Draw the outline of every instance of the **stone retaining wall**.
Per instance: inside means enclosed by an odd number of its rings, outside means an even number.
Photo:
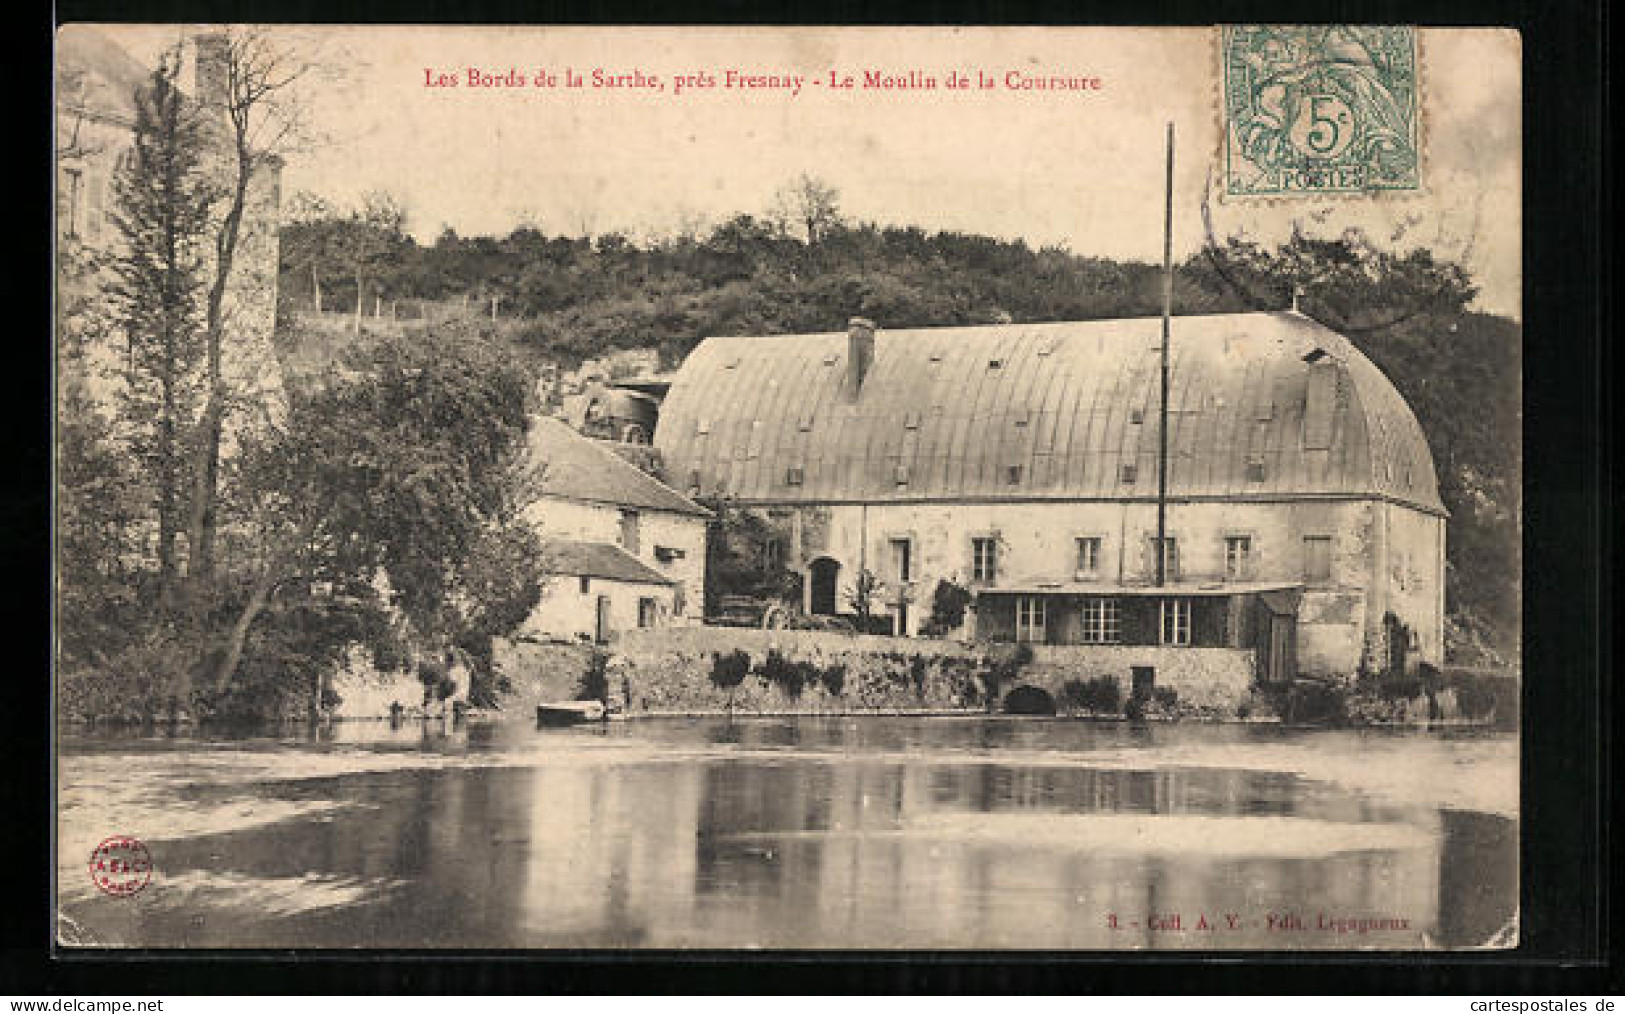
[[[1040,682],[1034,670],[1023,674],[1022,680],[1047,690],[1060,702],[1064,685],[1071,679],[1089,680],[1108,675],[1118,682],[1122,700],[1130,696],[1134,667],[1150,667],[1155,687],[1174,691],[1178,704],[1193,713],[1233,716],[1251,698],[1255,674],[1254,653],[1250,650],[1226,648],[1110,645],[1035,646],[1034,669],[1042,669],[1047,678]]]
[[[632,714],[735,710],[742,713],[944,711],[999,711],[1010,691],[1026,685],[1046,692],[1062,714],[1076,710],[1066,695],[1067,683],[1109,677],[1118,683],[1120,702],[1129,700],[1134,666],[1154,667],[1156,688],[1173,692],[1174,704],[1162,706],[1163,713],[1192,717],[1233,718],[1253,708],[1254,660],[1250,650],[1125,646],[1032,646],[1030,661],[1018,663],[1018,646],[820,632],[703,627],[628,631],[615,641],[607,669],[610,697]],[[712,676],[736,652],[743,652],[749,672],[731,693]]]
[[[958,643],[823,632],[703,627],[627,631],[614,642],[607,670],[610,697],[633,714],[731,710],[744,714],[930,711],[983,711],[988,707],[984,676],[993,664],[985,652]],[[731,692],[713,682],[713,672],[737,651],[748,657],[749,673]]]

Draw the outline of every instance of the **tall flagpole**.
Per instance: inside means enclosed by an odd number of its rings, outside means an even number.
[[[1166,582],[1167,551],[1166,530],[1168,454],[1169,378],[1170,323],[1173,291],[1172,256],[1172,236],[1174,145],[1174,124],[1170,121],[1167,125],[1166,153],[1163,303],[1161,337],[1159,441],[1156,563],[1156,584],[1161,588]]]

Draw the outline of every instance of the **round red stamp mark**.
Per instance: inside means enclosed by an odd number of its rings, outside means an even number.
[[[91,878],[96,887],[105,894],[117,897],[131,896],[145,888],[151,880],[152,864],[151,854],[146,845],[137,838],[126,836],[115,836],[102,841],[92,852],[89,865]]]

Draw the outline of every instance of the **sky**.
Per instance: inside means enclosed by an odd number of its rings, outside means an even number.
[[[1050,28],[623,28],[280,27],[276,40],[326,68],[303,82],[313,142],[289,155],[283,178],[284,198],[305,190],[347,207],[372,190],[389,191],[408,209],[410,231],[426,242],[448,227],[463,235],[505,234],[522,223],[569,236],[618,230],[649,237],[769,209],[776,189],[803,172],[833,185],[848,219],[986,234],[1099,257],[1161,261],[1165,124],[1175,126],[1175,257],[1193,254],[1210,237],[1279,241],[1295,226],[1314,236],[1335,236],[1354,226],[1397,251],[1419,244],[1467,265],[1479,285],[1478,309],[1520,316],[1521,44],[1516,32],[1494,29],[1420,29],[1424,191],[1420,195],[1239,201],[1217,193],[1221,148],[1219,43],[1216,29]],[[102,29],[137,57],[148,61],[189,27],[119,26]],[[936,90],[833,87],[848,74],[861,86],[863,72],[936,78]],[[1093,88],[1043,91],[1006,87],[1010,75],[1094,80]],[[659,77],[664,88],[591,87],[594,72]],[[729,73],[803,80],[800,87],[726,88]],[[518,71],[524,87],[469,87],[469,69],[496,75]],[[993,89],[944,87],[955,72],[995,79]],[[679,75],[709,74],[717,87],[675,91]],[[537,71],[552,73],[558,85],[536,88]],[[565,86],[566,69],[582,76],[580,89]]]

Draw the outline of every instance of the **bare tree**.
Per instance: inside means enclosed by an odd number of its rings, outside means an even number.
[[[300,138],[305,122],[296,85],[314,69],[311,62],[295,58],[257,29],[235,29],[198,39],[198,44],[209,49],[200,59],[210,58],[223,80],[215,82],[224,94],[197,96],[213,112],[224,118],[228,164],[225,209],[215,232],[213,273],[207,294],[205,318],[206,404],[198,429],[193,473],[194,486],[188,522],[188,579],[195,607],[202,607],[202,590],[213,581],[223,426],[230,400],[224,369],[226,334],[226,299],[242,237],[244,217],[255,176],[270,167]]]
[[[853,584],[847,591],[845,597],[857,618],[860,633],[869,633],[873,614],[876,606],[884,595],[884,584],[879,577],[867,568],[861,568],[855,577]]]
[[[780,187],[776,193],[768,217],[779,229],[787,234],[793,226],[804,231],[805,241],[810,246],[817,245],[841,219],[839,211],[839,191],[816,177],[804,173]]]

